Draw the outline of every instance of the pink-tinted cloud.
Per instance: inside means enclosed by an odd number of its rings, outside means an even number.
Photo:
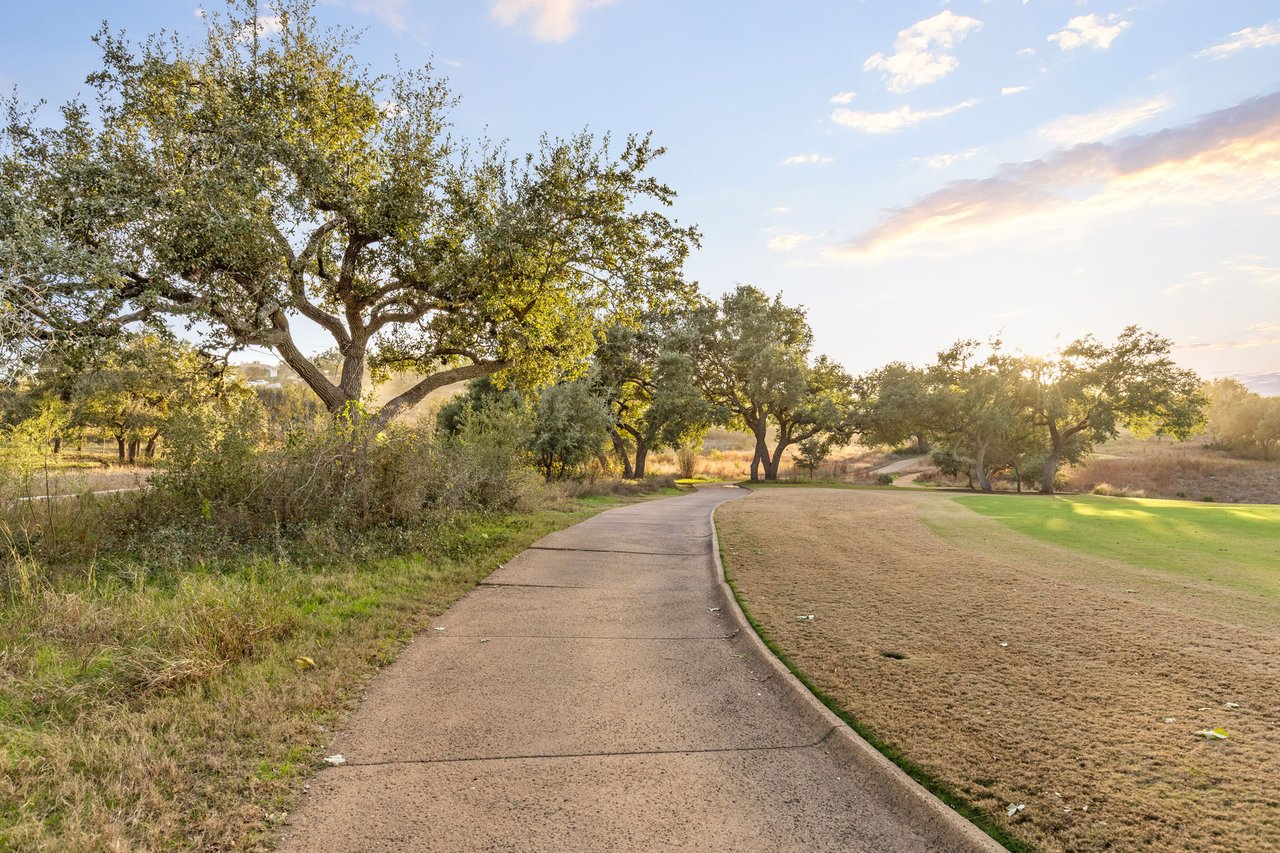
[[[1095,203],[1136,204],[1156,200],[1171,192],[1201,191],[1209,202],[1234,178],[1265,178],[1243,182],[1254,192],[1280,192],[1280,91],[1203,116],[1187,124],[1153,133],[1127,136],[1110,143],[1089,143],[1055,151],[1040,159],[1003,165],[989,178],[955,181],[907,206],[889,211],[881,222],[851,239],[841,248],[845,253],[866,254],[885,248],[985,228],[1002,228],[1022,217],[1057,207]]]

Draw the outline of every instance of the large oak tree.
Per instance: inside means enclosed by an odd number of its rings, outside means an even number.
[[[104,63],[88,80],[96,94],[93,109],[77,101],[63,107],[59,126],[40,127],[33,113],[12,102],[0,149],[0,254],[5,266],[1,296],[9,320],[31,339],[104,332],[149,319],[178,317],[206,332],[206,344],[271,347],[335,413],[362,399],[365,372],[412,371],[425,377],[384,405],[378,416],[387,420],[448,383],[501,373],[515,380],[547,381],[566,364],[585,364],[598,330],[654,306],[669,307],[691,296],[681,267],[698,234],[663,215],[675,193],[648,173],[661,151],[644,135],[615,146],[585,133],[567,140],[544,139],[535,152],[516,159],[489,142],[470,150],[447,135],[448,88],[426,68],[376,76],[354,58],[355,37],[319,29],[307,0],[278,0],[260,18],[256,2],[233,2],[224,14],[208,16],[206,37],[195,43],[160,35],[135,44],[105,28],[97,36]],[[329,335],[343,359],[340,376],[332,380],[303,352],[297,332],[307,322]]]
[[[1136,326],[1127,326],[1110,346],[1091,335],[1078,339],[1050,359],[1030,360],[1028,373],[1035,390],[1030,412],[1036,425],[1047,431],[1048,447],[1041,478],[1041,493],[1053,494],[1058,468],[1073,442],[1078,453],[1088,453],[1094,443],[1116,437],[1122,425],[1141,435],[1169,435],[1183,440],[1203,428],[1205,399],[1201,391],[1201,379],[1192,371],[1178,367],[1171,357],[1171,341]]]

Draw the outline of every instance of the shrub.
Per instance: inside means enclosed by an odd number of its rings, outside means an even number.
[[[883,473],[876,477],[875,484],[882,486],[888,486],[892,485],[895,479],[892,474],[887,473]]]
[[[1131,489],[1120,487],[1115,487],[1105,483],[1099,483],[1092,488],[1091,492],[1095,495],[1136,498],[1141,498],[1146,496],[1145,490],[1137,489]]]
[[[679,475],[683,479],[692,479],[697,475],[699,464],[699,458],[697,452],[691,447],[681,447],[676,452],[675,456]]]

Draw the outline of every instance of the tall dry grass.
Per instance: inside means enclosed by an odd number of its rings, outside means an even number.
[[[1182,446],[1154,444],[1137,448],[1117,448],[1130,455],[1121,456],[1112,454],[1099,456],[1067,471],[1067,487],[1073,491],[1090,492],[1101,486],[1129,494],[1141,493],[1147,497],[1172,498],[1248,503],[1280,503],[1280,462],[1232,458],[1225,453],[1194,444]]]

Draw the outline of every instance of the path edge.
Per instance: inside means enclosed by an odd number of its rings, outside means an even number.
[[[843,752],[853,764],[872,774],[878,774],[886,784],[886,792],[890,800],[934,829],[945,842],[948,850],[971,850],[989,853],[1007,853],[1007,849],[986,833],[935,796],[865,740],[806,687],[787,665],[780,660],[758,634],[743,610],[733,589],[729,584],[721,557],[715,515],[721,504],[716,504],[710,514],[712,560],[718,595],[722,602],[722,612],[727,612],[741,634],[752,646],[758,658],[767,664],[781,680],[787,684],[794,696],[806,709],[831,726],[833,731],[829,745]]]

